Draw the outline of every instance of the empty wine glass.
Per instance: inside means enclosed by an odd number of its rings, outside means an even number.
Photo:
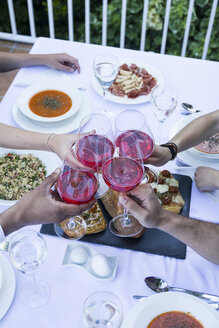
[[[86,327],[93,328],[118,328],[121,326],[123,319],[123,311],[121,303],[117,296],[110,292],[100,291],[101,292],[96,292],[90,295],[85,301],[83,308],[83,320]]]
[[[177,106],[178,98],[178,93],[175,87],[172,86],[167,84],[163,87],[159,86],[156,86],[152,91],[150,95],[150,99],[153,106],[154,113],[158,120],[159,125],[158,126],[157,141],[160,145],[162,142],[164,137],[163,132],[163,125],[165,121],[171,114],[176,107]]]
[[[41,281],[37,281],[34,274],[44,262],[47,254],[47,250],[46,243],[42,235],[35,231],[31,230],[21,230],[12,236],[10,242],[9,251],[9,255],[12,263],[15,268],[20,271],[30,276],[31,280],[24,285],[21,291],[21,299],[25,305],[33,308],[44,305],[48,301],[50,297],[50,287],[46,283]]]
[[[102,114],[97,113],[93,113],[86,116],[81,120],[80,125],[78,131],[78,139],[75,147],[77,156],[80,162],[87,166],[91,165],[90,164],[90,160],[86,152],[82,149],[86,148],[91,150],[97,157],[98,166],[100,174],[99,177],[99,185],[97,193],[96,198],[102,197],[107,191],[108,187],[104,181],[101,174],[102,166],[104,162],[113,156],[115,148],[114,145],[114,134],[112,130],[112,126],[111,122],[109,118]]]
[[[97,191],[98,187],[98,167],[97,158],[95,154],[89,149],[84,148],[83,150],[85,157],[90,159],[88,166],[79,162],[75,153],[74,149],[72,149],[67,153],[62,166],[62,171],[58,180],[56,188],[62,200],[68,203],[75,204],[83,204],[89,202],[95,195]],[[74,240],[82,238],[85,234],[87,229],[86,222],[80,216],[76,216],[65,220],[59,224],[55,224],[54,227],[56,233],[59,236],[66,239],[74,239]]]
[[[108,54],[100,54],[95,57],[93,62],[93,66],[94,74],[97,80],[101,86],[103,91],[103,114],[104,114],[111,118],[114,114],[114,113],[107,111],[106,106],[106,92],[115,79],[118,73],[118,60],[115,56]]]

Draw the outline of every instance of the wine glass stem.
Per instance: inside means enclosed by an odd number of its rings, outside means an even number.
[[[103,111],[106,115],[107,112],[106,105],[106,91],[103,87]]]
[[[75,227],[75,222],[73,218],[70,218],[68,222],[68,224],[67,224],[69,229],[74,229]]]
[[[124,215],[123,222],[124,226],[129,226],[131,223],[131,221],[129,217],[128,216],[128,212],[126,208],[124,208]]]

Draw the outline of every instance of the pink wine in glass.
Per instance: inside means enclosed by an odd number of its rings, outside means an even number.
[[[131,190],[137,186],[141,181],[143,177],[143,169],[141,165],[136,161],[130,158],[120,157],[116,157],[107,161],[104,165],[102,171],[103,177],[107,185],[112,189],[121,192],[126,192]]]
[[[90,167],[94,167],[95,163],[93,156],[92,158],[92,153],[94,153],[97,157],[98,166],[101,167],[105,161],[106,161],[113,156],[115,148],[114,147],[113,143],[107,138],[103,136],[96,134],[90,134],[92,135],[85,136],[80,139],[77,145],[76,152],[78,158],[83,165]],[[89,152],[85,150],[87,149],[93,152]]]
[[[146,160],[151,154],[153,150],[154,146],[154,142],[152,138],[147,134],[144,132],[137,130],[128,130],[118,136],[115,143],[117,148],[118,146],[119,148],[119,152],[120,156],[128,157],[136,159],[143,158],[141,159]],[[139,150],[137,149],[136,144],[136,140],[138,141],[137,145],[139,146]],[[141,154],[138,153],[140,150]]]
[[[58,180],[57,185],[57,189],[61,198],[68,203],[77,204],[81,204],[89,202],[96,193],[98,188],[98,183],[96,177],[92,173],[78,170],[70,170],[63,173]]]

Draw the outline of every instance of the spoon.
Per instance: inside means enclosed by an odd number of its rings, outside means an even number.
[[[149,288],[150,288],[154,291],[159,293],[160,292],[175,291],[184,292],[201,298],[210,301],[215,302],[219,302],[219,296],[210,294],[203,293],[195,291],[185,289],[176,287],[172,287],[168,286],[167,282],[160,278],[151,276],[145,278],[145,282]]]
[[[201,111],[194,108],[193,107],[191,104],[187,103],[181,103],[181,106],[186,110],[191,113],[196,113]]]

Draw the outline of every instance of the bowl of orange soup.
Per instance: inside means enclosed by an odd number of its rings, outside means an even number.
[[[44,81],[35,83],[26,88],[19,97],[18,102],[18,106],[21,112],[30,119],[35,120],[41,122],[55,122],[67,119],[73,115],[77,113],[80,108],[81,104],[81,93],[70,84],[63,79],[58,80],[60,81],[44,80]]]
[[[219,313],[206,302],[194,296],[179,292],[167,292],[153,295],[137,303],[133,309],[128,314],[123,323],[122,328],[183,328],[219,328]]]

